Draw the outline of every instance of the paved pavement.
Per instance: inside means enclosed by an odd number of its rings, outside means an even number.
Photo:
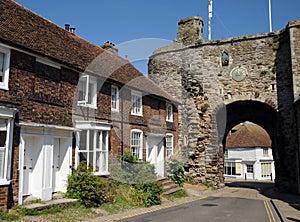
[[[112,215],[108,215],[93,219],[88,221],[90,222],[95,221],[99,222],[104,221],[115,221],[128,218],[139,215],[152,212],[159,210],[181,205],[183,204],[213,196],[218,197],[240,197],[250,199],[270,200],[277,213],[281,219],[282,222],[291,222],[300,221],[300,196],[298,195],[286,194],[277,192],[274,188],[274,184],[270,182],[266,181],[228,181],[225,187],[221,189],[213,191],[204,190],[195,188],[188,188],[187,190],[190,196],[172,201],[164,201],[161,205],[157,206],[153,206],[149,208],[143,208],[135,209],[120,213]]]

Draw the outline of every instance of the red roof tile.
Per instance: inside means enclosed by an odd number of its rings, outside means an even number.
[[[11,0],[0,0],[0,42],[12,45],[50,58],[64,64],[72,67],[81,71],[89,70],[97,74],[124,84],[131,83],[131,86],[144,92],[165,98],[172,101],[176,101],[175,99],[136,69],[129,61],[118,56],[118,55],[93,44],[85,40],[44,18],[34,13],[15,2]]]
[[[234,148],[261,147],[271,147],[271,140],[267,132],[261,127],[255,124],[250,124],[244,123],[236,126],[229,132],[226,138],[226,148]]]

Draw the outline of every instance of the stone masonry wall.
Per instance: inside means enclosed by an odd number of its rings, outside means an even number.
[[[181,104],[179,109],[180,141],[184,155],[188,158],[186,165],[187,173],[196,181],[201,182],[208,181],[217,187],[223,185],[223,151],[222,142],[225,130],[218,121],[226,121],[226,112],[219,114],[226,105],[241,101],[251,101],[265,105],[276,111],[281,110],[279,114],[280,135],[277,129],[273,129],[274,135],[278,135],[276,140],[290,140],[275,147],[272,152],[281,159],[275,160],[278,165],[276,171],[279,183],[281,177],[294,178],[288,186],[294,190],[297,182],[295,175],[296,164],[291,164],[288,168],[288,172],[281,168],[287,163],[294,162],[296,138],[292,103],[288,102],[293,100],[292,89],[293,83],[290,69],[290,44],[288,32],[284,30],[280,32],[268,33],[211,41],[195,41],[188,47],[181,45],[177,42],[155,51],[149,62],[149,77],[179,100]],[[233,80],[232,73],[233,68],[242,68],[247,70],[245,78],[240,81]],[[261,113],[260,118],[269,114]],[[223,63],[225,53],[227,62]],[[294,36],[299,32],[293,31]],[[274,139],[273,143],[278,144]],[[298,56],[299,52],[294,52]]]

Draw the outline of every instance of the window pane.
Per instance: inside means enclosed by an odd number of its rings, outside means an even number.
[[[138,158],[139,158],[139,153],[141,146],[140,142],[141,138],[141,132],[132,132],[131,135],[131,150],[132,154]]]
[[[87,135],[87,131],[85,130],[83,131],[81,131],[80,134],[80,139],[79,150],[86,150]]]
[[[86,91],[87,91],[86,87],[87,83],[87,77],[83,77],[79,80],[78,91],[78,101],[85,101]]]
[[[4,179],[5,161],[5,149],[1,148],[3,149],[0,148],[0,179]]]
[[[91,152],[94,148],[94,141],[95,131],[93,130],[89,130],[89,149]]]
[[[7,132],[5,131],[0,131],[0,147],[5,147],[6,141]]]
[[[79,162],[86,161],[87,163],[87,152],[79,152]]]
[[[166,113],[166,120],[171,121],[173,121],[173,109],[171,104],[167,104]]]
[[[112,109],[118,109],[117,105],[118,103],[118,88],[113,86],[111,90],[111,103]]]
[[[95,92],[94,87],[94,83],[89,83],[88,92],[88,96],[87,103],[90,104],[94,104],[94,99],[93,101],[94,95],[94,90]]]
[[[5,54],[1,52],[0,53],[0,82],[4,81],[3,80],[4,72],[4,64]]]
[[[107,144],[106,145],[107,141],[106,138],[108,135],[108,133],[104,131],[102,133],[102,147],[101,147],[103,152],[104,150],[106,153],[107,148],[106,150]]]

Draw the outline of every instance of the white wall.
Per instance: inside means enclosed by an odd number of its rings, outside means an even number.
[[[268,148],[268,150],[267,155],[264,155],[264,149],[260,147],[256,147],[258,148],[229,148],[228,151],[228,158],[225,158],[225,161],[236,161],[240,162],[241,160],[241,175],[229,176],[227,177],[232,177],[240,179],[245,179],[245,175],[247,179],[266,180],[270,180],[271,176],[267,177],[262,177],[261,174],[261,163],[266,162],[271,162],[272,173],[272,178],[274,181],[275,177],[275,170],[272,152],[272,148]],[[253,174],[247,172],[247,164],[252,165],[253,165]]]

